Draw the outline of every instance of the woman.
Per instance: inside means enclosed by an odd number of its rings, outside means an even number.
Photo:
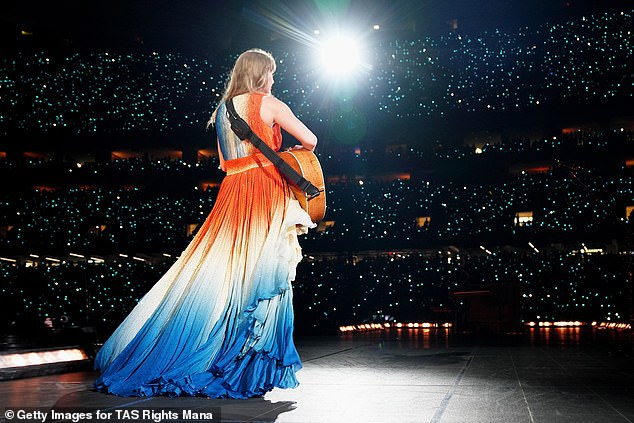
[[[224,101],[232,98],[236,109],[256,133],[273,149],[281,148],[281,127],[300,141],[301,147],[313,150],[317,142],[315,135],[294,115],[288,106],[271,95],[275,62],[271,54],[255,48],[239,56],[232,71],[223,100],[209,121],[216,126],[221,168],[228,173],[222,183],[213,209],[195,236],[176,262],[143,298],[103,346],[95,358],[95,368],[102,371],[94,385],[100,390],[123,396],[200,395],[216,398],[246,398],[263,395],[275,387],[292,388],[298,385],[295,374],[302,366],[292,338],[293,331],[292,285],[296,267],[302,257],[297,236],[315,225],[293,197],[284,178],[248,141],[240,141],[230,128]]]

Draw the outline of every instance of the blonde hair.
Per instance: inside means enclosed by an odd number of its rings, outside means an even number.
[[[275,60],[270,52],[255,48],[246,51],[241,54],[236,61],[232,70],[223,95],[219,104],[214,111],[207,125],[208,128],[214,121],[219,105],[229,99],[242,94],[262,91],[266,84],[266,77],[268,72],[275,72],[276,68]]]

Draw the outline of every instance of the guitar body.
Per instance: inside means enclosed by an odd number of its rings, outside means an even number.
[[[289,181],[289,185],[293,193],[303,209],[307,212],[314,223],[317,223],[324,219],[326,208],[326,193],[323,172],[320,164],[317,158],[313,152],[305,149],[296,149],[285,151],[279,153],[280,157],[296,171],[313,184],[321,192],[318,196],[311,198],[307,198],[306,193],[294,184]]]

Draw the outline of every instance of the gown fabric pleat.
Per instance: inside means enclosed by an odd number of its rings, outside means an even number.
[[[221,184],[214,207],[192,240],[177,260],[141,300],[100,349],[95,359],[95,368],[101,372],[95,383],[96,389],[121,396],[200,395],[215,398],[246,398],[263,395],[274,388],[295,388],[298,384],[296,372],[303,367],[293,341],[293,292],[291,283],[294,279],[296,266],[303,259],[297,237],[315,225],[293,197],[284,178],[248,141],[241,141],[231,132],[222,104],[216,116],[218,139],[228,172]],[[262,95],[248,94],[233,98],[239,114],[245,117],[254,131],[275,150],[281,147],[280,127],[269,128],[259,117]]]

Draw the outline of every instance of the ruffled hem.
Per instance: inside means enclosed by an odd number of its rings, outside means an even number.
[[[124,397],[141,397],[164,396],[172,397],[185,396],[202,396],[210,398],[220,398],[245,399],[262,396],[276,388],[286,389],[295,388],[300,385],[295,374],[303,366],[298,363],[286,366],[279,365],[281,361],[264,353],[251,352],[233,362],[232,368],[220,369],[215,367],[204,373],[180,378],[169,378],[163,377],[135,388],[129,388],[117,381],[99,377],[94,387],[99,391]]]

